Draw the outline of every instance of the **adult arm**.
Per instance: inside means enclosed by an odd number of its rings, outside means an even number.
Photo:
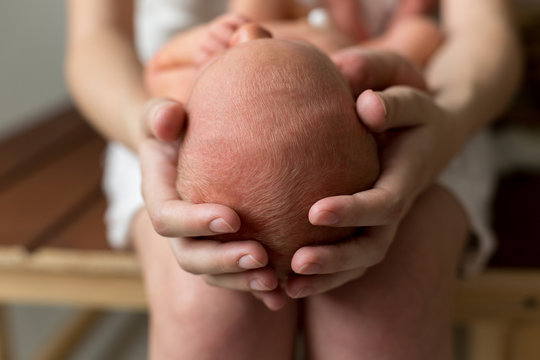
[[[240,220],[234,211],[224,206],[213,204],[194,205],[180,200],[174,189],[176,176],[175,159],[178,148],[177,143],[160,141],[175,140],[178,136],[184,120],[184,109],[180,103],[164,99],[151,99],[143,85],[142,66],[136,56],[133,32],[133,0],[103,1],[70,0],[68,4],[69,28],[66,68],[68,83],[75,101],[88,120],[108,138],[122,143],[140,155],[143,172],[143,192],[149,214],[157,231],[164,236],[178,237],[189,236],[203,236],[226,232],[233,232],[240,227]],[[182,246],[189,250],[179,258],[180,264],[196,273],[236,272],[263,266],[268,259],[264,248],[256,242],[233,242],[220,247],[217,243],[199,242],[187,239],[182,241]],[[245,274],[238,277],[246,289],[254,274]],[[196,256],[189,255],[199,255],[200,261],[196,262]]]
[[[382,174],[373,189],[350,196],[340,196],[323,199],[315,204],[310,211],[310,221],[317,225],[346,226],[368,226],[363,236],[335,246],[304,247],[298,250],[293,259],[292,266],[297,273],[313,276],[292,278],[287,287],[288,295],[301,297],[329,290],[362,275],[366,269],[383,260],[397,230],[397,226],[416,198],[436,177],[469,138],[495,118],[507,105],[518,84],[520,73],[520,53],[517,39],[510,16],[509,1],[505,0],[444,0],[442,6],[442,24],[448,38],[427,69],[428,86],[433,90],[433,98],[411,88],[393,87],[381,92],[366,91],[358,98],[357,105],[360,116],[370,129],[380,133],[392,128],[393,137],[381,147]]]
[[[133,23],[133,0],[108,1],[104,0],[89,1],[79,0],[70,0],[68,8],[68,34],[66,68],[68,83],[73,97],[78,106],[92,124],[102,132],[106,137],[121,142],[135,151],[142,138],[142,128],[138,120],[143,112],[145,104],[149,97],[144,89],[142,81],[142,68],[135,53]]]

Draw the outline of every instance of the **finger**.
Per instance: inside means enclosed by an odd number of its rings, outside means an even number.
[[[153,140],[147,140],[140,146],[140,155],[143,178],[142,183],[142,191],[153,226],[160,235],[170,237],[201,236],[236,232],[240,226],[240,220],[237,214],[231,209],[225,206],[217,204],[194,204],[180,200],[175,184],[178,148],[169,144],[163,144]]]
[[[361,120],[371,131],[380,133],[387,130],[426,124],[438,110],[432,99],[424,92],[408,87],[400,86],[396,86],[387,89],[381,92],[374,92],[370,90],[364,91],[358,98],[356,104],[358,114]]]
[[[313,225],[346,227],[349,226],[377,226],[390,224],[396,221],[400,218],[402,211],[402,205],[398,197],[394,192],[381,187],[377,187],[372,189],[364,191],[351,195],[344,195],[325,198],[318,201],[311,207],[308,216],[309,220]]]
[[[353,280],[360,278],[367,270],[363,268],[360,268],[352,270],[337,273],[321,275],[301,276],[294,276],[289,279],[286,285],[285,291],[288,296],[295,299],[308,297],[309,296],[326,292],[330,290],[341,286]]]
[[[232,12],[233,13],[228,13],[221,16],[214,22],[217,24],[224,24],[229,27],[232,28],[236,28],[248,22],[252,21],[247,17],[238,13]]]
[[[360,235],[336,244],[329,245],[311,246],[303,247],[296,251],[292,258],[291,265],[294,272],[302,275],[329,274],[353,270],[359,268],[365,268],[370,267],[379,263],[383,260],[397,230],[397,223],[387,226],[371,227],[364,229],[365,231]]]
[[[272,291],[262,292],[255,291],[251,293],[254,295],[254,296],[262,301],[270,310],[274,311],[278,311],[286,305],[287,300],[285,294],[281,288],[278,288]]]
[[[182,104],[172,100],[164,98],[154,98],[147,103],[143,115],[144,119],[143,124],[145,134],[150,134],[158,139],[166,142],[175,140],[179,137],[186,118],[185,110]]]
[[[204,278],[206,282],[210,285],[232,290],[243,291],[269,292],[276,289],[280,285],[274,270],[265,267],[264,269],[254,270],[237,273],[230,273],[215,275],[205,275]]]
[[[224,25],[217,28],[213,28],[208,36],[212,37],[213,41],[220,44],[223,49],[228,47],[229,45],[229,41],[235,30],[235,28]]]
[[[265,249],[258,241],[242,241],[222,242],[209,239],[179,238],[171,238],[169,241],[178,263],[185,271],[195,274],[219,274],[240,272],[251,269],[257,269],[266,266],[268,262],[268,257]]]
[[[205,53],[209,56],[213,56],[217,54],[227,48],[228,44],[227,42],[222,42],[217,38],[209,34],[201,45],[200,50]]]
[[[219,39],[222,43],[228,44],[230,38],[235,31],[241,26],[251,20],[239,14],[233,13],[224,15],[210,26],[210,31],[213,36]]]

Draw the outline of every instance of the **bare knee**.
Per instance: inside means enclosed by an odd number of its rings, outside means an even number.
[[[458,262],[463,242],[467,238],[468,222],[463,210],[447,191],[440,187],[434,186],[421,196],[403,221],[385,259],[379,264],[368,270],[364,277],[331,292],[311,298],[308,304],[307,312],[310,347],[315,359],[337,358],[342,359],[387,359],[398,360],[451,359],[451,336],[452,302]]]

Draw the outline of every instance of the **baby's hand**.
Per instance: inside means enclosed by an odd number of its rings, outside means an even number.
[[[251,21],[244,16],[234,13],[229,13],[218,17],[208,24],[206,34],[194,56],[194,61],[196,66],[201,66],[216,55],[229,47],[231,38],[238,28]]]

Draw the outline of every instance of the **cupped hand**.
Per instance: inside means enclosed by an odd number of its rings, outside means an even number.
[[[253,291],[269,308],[278,309],[285,304],[285,295],[278,289],[278,280],[275,272],[267,267],[268,257],[265,248],[257,241],[236,241],[224,243],[211,240],[211,235],[236,232],[240,226],[240,218],[231,208],[217,204],[194,204],[180,199],[176,190],[177,166],[179,147],[179,138],[184,124],[185,114],[182,104],[163,98],[157,98],[148,102],[143,119],[144,137],[139,148],[139,155],[142,172],[142,188],[147,210],[155,230],[161,235],[170,238],[171,247],[181,268],[191,273],[200,275],[211,285],[238,290]]]
[[[286,291],[289,296],[297,298],[324,292],[340,286],[363,275],[365,271],[383,260],[397,232],[400,220],[405,216],[417,197],[436,177],[456,150],[451,140],[453,131],[449,117],[426,93],[410,87],[396,86],[380,92],[364,91],[357,100],[357,111],[362,122],[376,135],[381,166],[381,175],[372,189],[351,195],[324,198],[313,205],[309,213],[309,221],[315,225],[365,227],[357,236],[335,245],[303,247],[296,252],[292,260],[292,268],[298,275],[288,281]]]

